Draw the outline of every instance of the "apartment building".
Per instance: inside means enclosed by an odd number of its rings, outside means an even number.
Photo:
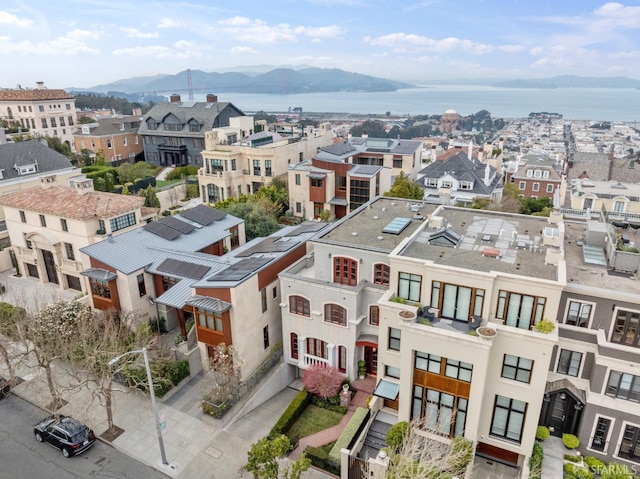
[[[170,95],[170,102],[157,104],[142,117],[139,133],[143,138],[144,153],[146,161],[155,165],[168,166],[178,166],[193,165],[199,167],[203,166],[202,152],[205,148],[205,132],[221,127],[229,126],[230,118],[246,116],[243,112],[229,102],[219,102],[216,95],[208,94],[205,102],[196,102],[192,101],[182,102],[180,95]]]
[[[81,178],[70,182],[72,187],[46,185],[0,195],[0,204],[3,208],[12,249],[15,254],[18,272],[26,276],[36,278],[42,283],[58,284],[60,289],[72,289],[83,292],[87,291],[87,287],[81,275],[83,264],[80,252],[81,248],[104,239],[107,234],[120,234],[156,216],[157,210],[143,207],[144,199],[140,197],[120,195],[94,191],[92,179]]]
[[[201,190],[201,200],[211,203],[245,194],[255,193],[263,186],[267,185],[273,178],[285,176],[290,165],[309,159],[320,149],[333,143],[334,136],[330,124],[322,124],[316,129],[309,127],[301,134],[284,136],[276,132],[262,130],[256,133],[252,117],[234,117],[229,119],[230,126],[216,129],[206,133],[205,138],[206,149],[202,153],[204,165],[199,171],[198,178]]]
[[[290,208],[295,216],[307,218],[318,218],[326,211],[335,218],[341,218],[357,208],[390,189],[395,179],[402,172],[413,181],[422,166],[422,142],[414,140],[382,139],[363,137],[350,137],[346,141],[336,143],[320,149],[312,159],[289,166],[288,177]]]
[[[25,133],[29,133],[35,137],[43,136],[58,137],[73,150],[74,146],[73,134],[76,129],[77,119],[76,114],[75,99],[63,89],[47,89],[43,82],[36,82],[36,88],[32,89],[23,88],[17,89],[0,89],[0,119],[7,121],[9,125],[22,128]]]
[[[79,129],[74,135],[75,150],[79,152],[85,150],[89,150],[91,158],[95,158],[96,152],[101,150],[104,155],[106,162],[113,166],[117,166],[123,162],[129,162],[144,161],[144,150],[142,138],[138,131],[141,123],[140,117],[131,115],[120,115],[106,118],[100,118],[93,123],[81,125]]]
[[[505,170],[506,182],[514,183],[518,188],[521,197],[535,199],[546,197],[553,199],[557,193],[560,199],[560,205],[563,202],[566,189],[562,171],[563,165],[558,160],[553,160],[547,157],[542,157],[535,155],[527,155],[508,165]]]
[[[598,213],[602,211],[610,212],[612,215],[624,218],[630,215],[634,218],[635,224],[640,224],[640,187],[637,183],[613,181],[600,181],[587,178],[570,179],[568,198],[566,202],[571,209]]]

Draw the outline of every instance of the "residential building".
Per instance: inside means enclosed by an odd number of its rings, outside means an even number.
[[[279,133],[264,130],[250,134],[255,129],[252,124],[248,128],[242,124],[253,117],[232,117],[229,127],[217,128],[205,134],[206,149],[202,153],[204,167],[200,169],[198,178],[201,191],[201,200],[211,203],[245,194],[255,193],[260,188],[266,185],[274,178],[286,175],[289,165],[309,159],[317,153],[318,149],[332,144],[334,136],[330,124],[322,124],[317,130],[310,126],[300,135],[282,137]]]
[[[0,204],[4,209],[7,228],[18,271],[25,276],[36,278],[42,283],[53,283],[59,285],[60,289],[73,289],[84,292],[88,289],[80,276],[83,266],[80,249],[101,240],[107,235],[116,235],[129,230],[156,216],[157,210],[143,207],[144,201],[142,197],[121,195],[94,191],[92,180],[82,178],[70,181],[72,187],[47,185],[8,193],[0,196]]]
[[[624,183],[617,181],[599,181],[586,178],[579,178],[570,180],[570,194],[567,199],[571,209],[598,214],[602,211],[610,213],[615,218],[626,218],[630,216],[636,223],[640,222],[640,186],[636,183]]]
[[[208,94],[205,102],[182,102],[179,95],[173,94],[170,98],[170,102],[157,104],[142,117],[139,133],[143,138],[145,160],[150,163],[163,166],[183,166],[188,165],[203,166],[202,157],[202,152],[205,148],[205,132],[213,129],[230,125],[230,118],[246,116],[230,102],[219,102],[216,95]],[[250,129],[253,125],[252,119],[247,121]]]
[[[50,148],[43,142],[34,140],[14,143],[0,144],[0,195],[10,192],[24,190],[44,185],[71,186],[75,181],[86,178],[80,169],[73,166],[67,157]],[[8,233],[4,219],[4,211],[0,207],[0,237],[7,237]]]
[[[25,133],[29,133],[35,137],[43,136],[58,137],[62,142],[67,144],[73,151],[74,144],[73,137],[77,121],[76,116],[75,99],[63,89],[47,89],[43,82],[36,82],[36,89],[0,89],[0,119],[7,121],[9,125],[22,128]]]
[[[518,161],[513,165],[513,170],[506,171],[506,181],[515,184],[518,188],[521,197],[526,198],[537,199],[545,197],[554,198],[556,194],[561,195],[565,190],[563,183],[562,165],[556,161],[539,157],[534,159],[524,157],[522,163]],[[564,198],[560,197],[560,205]]]
[[[389,190],[401,172],[414,181],[422,165],[422,142],[413,140],[381,139],[362,137],[351,137],[344,142],[340,142],[321,148],[312,159],[289,166],[288,177],[290,208],[295,216],[307,218],[318,218],[326,211],[336,218],[341,218],[373,198]]]
[[[484,199],[498,202],[502,199],[503,183],[503,175],[488,163],[483,163],[472,157],[471,147],[466,155],[462,150],[457,152],[446,159],[432,162],[420,171],[416,183],[425,189],[425,200],[436,203],[448,204],[470,204],[477,199]]]
[[[85,150],[89,150],[90,157],[95,158],[96,152],[101,150],[104,155],[106,162],[112,166],[117,166],[123,162],[129,162],[144,161],[144,150],[142,138],[138,131],[141,123],[140,117],[131,115],[126,116],[119,115],[105,118],[100,118],[94,123],[80,125],[79,129],[74,135],[75,150],[79,152]]]

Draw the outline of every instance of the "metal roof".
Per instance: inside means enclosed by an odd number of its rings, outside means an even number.
[[[187,305],[188,304],[202,310],[210,311],[219,313],[223,313],[231,308],[231,304],[216,298],[207,297],[198,295],[194,295],[191,300],[187,301]]]
[[[116,278],[118,276],[114,273],[103,269],[97,268],[90,268],[86,270],[79,273],[96,281],[110,281]]]
[[[271,236],[266,238],[265,238],[257,244],[246,249],[235,256],[240,257],[248,257],[254,254],[265,253],[285,252],[301,243],[299,240],[293,240],[291,236],[285,237],[275,237]]]

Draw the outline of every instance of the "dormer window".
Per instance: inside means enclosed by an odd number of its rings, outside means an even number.
[[[157,130],[157,123],[155,120],[151,119],[147,120],[147,129],[150,130]]]
[[[526,173],[526,176],[529,178],[533,177],[533,170],[529,169],[528,169]]]
[[[88,134],[90,133],[90,129],[89,126],[84,125],[83,127],[82,125],[82,134]]]
[[[21,175],[29,174],[31,173],[35,173],[37,170],[37,164],[33,164],[29,165],[25,165],[19,166],[15,165],[14,167],[18,172]]]
[[[543,171],[543,178],[549,178],[549,172],[550,171],[547,170]]]

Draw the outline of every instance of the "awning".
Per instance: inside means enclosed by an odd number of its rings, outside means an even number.
[[[84,271],[80,272],[80,274],[85,276],[96,281],[110,281],[116,279],[117,275],[114,273],[103,269],[97,268],[91,268]]]
[[[369,334],[363,334],[358,337],[356,342],[356,346],[368,346],[373,348],[377,348],[378,346],[378,337],[377,335]]]
[[[196,295],[190,300],[185,303],[199,309],[219,313],[223,313],[231,308],[231,304],[221,300],[214,298],[204,296]]]
[[[347,206],[348,204],[348,202],[346,198],[333,197],[329,202],[329,204],[331,204],[341,206]]]
[[[326,173],[310,173],[309,176],[309,178],[314,179],[323,179],[327,177]]]
[[[394,383],[389,382],[385,380],[380,380],[373,393],[375,395],[387,399],[394,401],[397,399],[399,391],[399,385]]]

